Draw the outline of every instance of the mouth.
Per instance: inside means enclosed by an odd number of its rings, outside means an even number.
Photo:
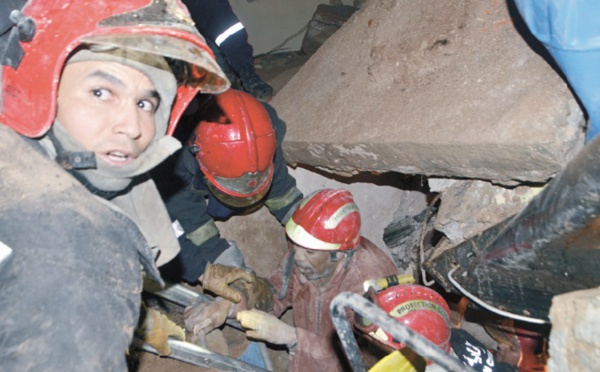
[[[296,266],[298,270],[302,273],[306,273],[311,271],[311,268],[307,267],[303,265],[298,265],[300,264],[296,263]]]
[[[124,166],[130,164],[137,158],[133,153],[119,150],[112,150],[110,151],[103,152],[99,155],[104,161],[113,166]]]

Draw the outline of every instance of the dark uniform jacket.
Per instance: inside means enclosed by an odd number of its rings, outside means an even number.
[[[233,11],[228,0],[183,0],[184,4],[188,7],[191,16],[196,26],[209,43],[215,43],[217,38],[224,33],[229,30],[240,21]],[[248,42],[248,34],[244,27],[230,35],[218,46],[219,50],[233,70],[239,74],[243,67],[253,63],[253,48]]]
[[[191,146],[185,146],[181,151],[176,161],[173,175],[177,180],[162,175],[161,179],[157,178],[158,185],[165,198],[167,209],[177,230],[181,229],[179,239],[181,250],[179,257],[168,265],[169,275],[179,274],[180,278],[190,283],[195,283],[203,273],[207,262],[212,262],[229,247],[229,242],[221,237],[214,220],[224,220],[245,210],[232,208],[222,203],[212,195],[207,186],[205,178],[194,156]],[[277,137],[277,148],[274,160],[274,178],[269,191],[262,202],[282,225],[290,216],[291,208],[304,197],[296,187],[296,181],[288,172],[281,146],[285,135],[286,127],[284,122],[278,118],[276,111],[269,104],[263,103],[268,112]],[[175,183],[184,185],[181,189],[173,193],[168,192],[169,186]]]

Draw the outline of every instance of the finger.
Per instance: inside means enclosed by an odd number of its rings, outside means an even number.
[[[235,290],[229,287],[225,286],[223,286],[220,290],[220,295],[224,298],[235,303],[239,303],[241,300],[241,295]]]
[[[202,312],[207,305],[206,302],[202,301],[201,303],[200,301],[196,303],[193,303],[185,308],[184,311],[184,316],[188,316],[188,314],[197,313],[198,313]]]
[[[182,328],[178,327],[177,327],[169,333],[169,337],[170,336],[177,339],[181,341],[185,341],[186,337],[185,332]]]
[[[195,323],[205,318],[207,316],[205,316],[203,311],[197,311],[193,310],[187,313],[184,313],[184,322],[189,323]]]
[[[242,319],[238,319],[238,321],[242,327],[248,330],[253,330],[254,328],[253,326],[256,324],[253,324],[246,319],[244,318],[240,318]]]
[[[209,319],[205,319],[205,320],[193,326],[192,332],[196,335],[201,335],[206,333],[205,330],[205,328],[209,326],[211,322],[211,320]]]
[[[202,315],[203,314],[193,314],[193,315],[184,319],[184,323],[185,323],[187,329],[191,331],[194,326],[198,324],[199,324],[207,319],[207,317]]]
[[[247,337],[252,339],[259,340],[263,340],[262,336],[261,338],[261,334],[259,331],[249,330],[246,333]]]
[[[166,341],[163,345],[159,345],[155,346],[155,348],[160,356],[169,356],[171,353],[172,352],[170,347]]]
[[[205,335],[199,335],[193,334],[191,337],[190,342],[200,346],[206,348],[206,342]]]
[[[229,278],[228,279],[228,283],[230,284],[236,281],[237,280],[242,280],[247,282],[250,283],[254,282],[254,276],[244,271],[238,270]]]
[[[259,330],[262,328],[265,317],[265,313],[259,310],[251,309],[253,310],[239,312],[237,317],[238,321],[246,328],[255,330]]]

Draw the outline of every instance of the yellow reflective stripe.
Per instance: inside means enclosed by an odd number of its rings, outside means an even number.
[[[313,236],[308,232],[301,226],[295,223],[291,217],[286,225],[285,229],[288,236],[294,243],[304,248],[318,250],[331,251],[335,251],[340,249],[341,244],[329,243],[321,240]]]
[[[267,200],[264,205],[271,210],[275,211],[292,204],[297,198],[302,196],[301,191],[294,187],[285,194],[281,196]]]
[[[351,213],[355,212],[359,212],[357,205],[352,202],[346,204],[338,209],[324,224],[324,229],[335,229],[343,219]]]
[[[219,230],[213,220],[210,220],[199,228],[187,234],[186,237],[196,245],[199,246],[201,245],[213,236],[217,236],[219,234]]]

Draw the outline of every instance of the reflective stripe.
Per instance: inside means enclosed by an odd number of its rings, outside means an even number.
[[[183,235],[184,235],[185,232],[178,220],[176,220],[172,223],[172,227],[174,231],[177,238],[178,238]]]
[[[301,200],[299,200],[290,207],[290,209],[289,209],[281,220],[281,223],[284,225],[288,222],[300,203]]]
[[[12,254],[13,250],[7,245],[0,241],[0,267]]]
[[[217,236],[219,234],[219,230],[213,220],[210,220],[199,228],[192,232],[187,234],[186,237],[196,245],[199,246],[201,245],[213,236]]]
[[[230,27],[216,38],[215,42],[217,46],[219,46],[232,35],[241,30],[244,29],[243,23],[239,22]]]
[[[339,250],[341,244],[329,243],[321,240],[313,236],[309,233],[301,226],[294,222],[292,217],[286,224],[286,232],[289,238],[296,244],[304,248],[317,250],[332,251]]]
[[[270,199],[265,202],[265,206],[269,209],[275,211],[279,210],[293,203],[298,197],[302,197],[301,191],[295,187],[293,187],[285,194],[279,197],[274,198]]]
[[[337,228],[337,227],[342,220],[351,213],[355,212],[359,212],[357,205],[352,202],[346,204],[338,209],[324,224],[324,228],[329,230]]]

